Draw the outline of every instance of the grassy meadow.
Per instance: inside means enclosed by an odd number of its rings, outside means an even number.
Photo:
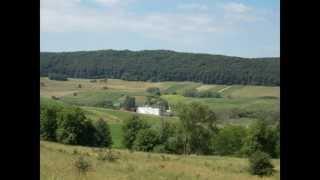
[[[96,151],[92,148],[77,146],[72,146],[42,141],[40,144],[40,175],[41,179],[56,179],[77,180],[81,179],[100,180],[104,179],[121,180],[140,180],[149,179],[156,180],[160,179],[175,180],[179,179],[182,180],[233,180],[268,180],[279,179],[280,164],[279,160],[272,160],[276,171],[273,176],[260,178],[260,177],[251,175],[247,172],[248,164],[247,159],[231,157],[211,156],[201,156],[191,155],[186,157],[182,155],[174,155],[139,152],[130,152],[127,150],[113,150],[116,155],[119,159],[115,162],[103,161],[98,160]],[[73,164],[76,158],[82,155],[91,163],[91,168],[86,175],[79,175]]]
[[[156,83],[150,82],[130,81],[126,81],[115,79],[109,79],[105,82],[99,80],[92,82],[88,79],[70,79],[67,81],[54,81],[47,78],[40,78],[41,84],[40,92],[42,104],[49,104],[57,106],[78,106],[84,110],[86,116],[94,121],[103,118],[109,124],[113,141],[113,149],[120,159],[115,162],[101,161],[97,160],[97,155],[92,148],[77,146],[72,146],[49,142],[41,141],[40,153],[41,179],[48,180],[62,179],[69,180],[88,179],[93,180],[110,179],[114,180],[127,179],[137,180],[146,179],[178,179],[189,180],[198,179],[209,180],[213,179],[218,180],[232,180],[279,179],[280,164],[279,160],[272,160],[277,172],[273,176],[262,178],[250,175],[247,171],[248,165],[247,159],[242,158],[211,156],[199,156],[193,155],[185,157],[178,155],[174,155],[138,152],[130,152],[124,149],[122,142],[123,135],[122,128],[122,122],[134,114],[150,123],[154,124],[159,123],[163,120],[173,122],[179,121],[177,117],[162,117],[150,115],[143,115],[133,112],[97,107],[96,105],[106,100],[111,101],[115,104],[119,104],[126,95],[134,96],[138,105],[143,104],[147,97],[146,89],[150,87],[158,87],[162,93],[161,98],[167,100],[169,105],[173,106],[179,103],[200,102],[207,105],[218,114],[221,115],[219,120],[220,124],[227,123],[232,123],[246,125],[252,122],[255,118],[242,117],[234,119],[229,117],[223,118],[222,114],[234,109],[242,109],[248,111],[258,111],[260,110],[268,112],[279,110],[279,105],[280,91],[279,87],[253,86],[245,86],[237,85],[233,86],[221,85],[212,85],[190,82],[160,82]],[[200,91],[207,90],[214,92],[221,92],[223,98],[197,98],[185,97],[181,95],[184,89],[195,88]],[[73,167],[73,162],[81,154],[85,154],[86,158],[90,161],[92,168],[85,177],[79,176]],[[53,100],[52,96],[59,98],[59,100]],[[81,153],[74,154],[74,150]]]
[[[147,93],[144,91],[150,87],[157,87],[161,90],[163,94],[161,97],[165,99],[172,105],[182,102],[186,103],[196,101],[206,104],[216,111],[221,111],[234,108],[237,108],[249,110],[254,110],[258,109],[271,110],[279,109],[279,101],[280,91],[279,87],[251,86],[245,86],[237,85],[233,86],[217,85],[205,85],[200,83],[188,82],[164,82],[158,83],[134,81],[126,81],[114,79],[110,79],[106,82],[102,82],[98,80],[94,83],[87,79],[71,79],[67,81],[52,81],[45,78],[40,79],[43,84],[41,87],[41,96],[50,98],[53,96],[59,97],[64,102],[70,104],[81,106],[94,106],[106,100],[112,101],[115,104],[119,104],[123,99],[125,95],[135,96],[137,105],[141,105],[145,102]],[[218,92],[224,89],[221,93],[224,98],[192,98],[184,97],[180,94],[185,90],[191,88],[195,88],[200,91],[207,90],[214,92]],[[81,88],[77,87],[81,83]],[[174,92],[177,94],[169,94]]]

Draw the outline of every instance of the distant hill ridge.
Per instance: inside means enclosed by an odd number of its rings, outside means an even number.
[[[75,78],[112,78],[128,80],[153,81],[191,81],[200,82],[208,84],[241,84],[264,85],[280,85],[280,62],[278,57],[250,58],[236,57],[232,56],[177,52],[169,50],[144,50],[140,51],[120,50],[99,50],[95,51],[59,52],[40,52],[40,76],[46,76],[50,73],[57,73],[66,75]]]

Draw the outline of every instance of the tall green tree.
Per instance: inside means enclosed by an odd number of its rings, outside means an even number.
[[[245,141],[243,148],[243,152],[248,155],[250,155],[255,152],[257,151],[261,151],[267,153],[272,157],[276,156],[275,148],[276,149],[277,138],[276,133],[273,128],[269,126],[267,122],[264,120],[258,120],[249,126],[248,135]]]
[[[58,110],[57,108],[49,107],[44,107],[41,109],[40,118],[40,133],[41,139],[51,141],[56,141],[56,137],[57,121],[57,114]]]
[[[238,155],[241,153],[240,151],[244,144],[246,136],[247,136],[247,131],[245,127],[241,126],[232,125],[228,125],[219,129],[219,130],[216,136],[212,139],[213,143],[213,149],[216,154],[223,155]]]
[[[160,144],[160,141],[158,131],[154,130],[156,129],[149,128],[145,128],[147,129],[141,129],[136,136],[136,138],[133,145],[133,148],[140,151],[146,151],[148,152],[153,151],[154,147],[155,147]]]
[[[133,116],[130,118],[125,120],[122,128],[123,128],[124,137],[123,139],[123,143],[126,148],[131,149],[133,148],[134,141],[136,140],[137,135],[140,130],[149,128],[150,127],[146,122],[142,120],[137,116]]]
[[[112,143],[113,144],[110,130],[109,125],[101,118],[94,123],[94,124],[96,131],[96,136],[97,146],[104,147],[111,147]]]
[[[58,119],[57,138],[58,141],[66,144],[79,145],[83,145],[85,144],[83,138],[87,136],[85,129],[87,128],[86,118],[83,111],[79,108],[64,108],[58,115]]]
[[[184,153],[187,154],[191,152],[202,154],[206,154],[210,152],[211,142],[209,138],[216,134],[217,129],[216,126],[216,121],[217,119],[215,114],[208,106],[198,103],[194,102],[189,104],[179,104],[178,115],[184,131],[185,138],[185,142]]]

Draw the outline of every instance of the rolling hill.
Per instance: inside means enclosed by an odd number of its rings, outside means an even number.
[[[106,78],[120,79],[132,81],[150,81],[154,82],[169,81],[186,81],[201,82],[207,84],[224,84],[261,85],[276,86],[280,85],[280,65],[279,58],[246,58],[206,54],[186,53],[163,50],[155,50],[133,51],[126,50],[122,51],[108,50],[100,50],[98,51],[62,52],[57,53],[49,52],[42,52],[40,55],[40,72],[41,76],[47,76],[51,73],[55,73],[65,75],[72,78]]]

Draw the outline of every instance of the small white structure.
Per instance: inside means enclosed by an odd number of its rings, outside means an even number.
[[[160,108],[156,108],[145,106],[147,107],[138,107],[136,112],[138,113],[145,114],[157,115],[159,116],[161,115],[161,111]]]

